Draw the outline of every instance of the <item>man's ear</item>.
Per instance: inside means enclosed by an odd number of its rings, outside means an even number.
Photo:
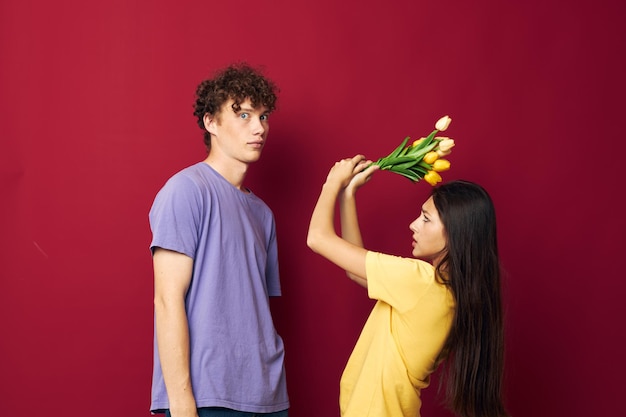
[[[210,114],[211,113],[205,113],[203,120],[205,129],[211,134],[216,134],[216,118],[215,116]]]

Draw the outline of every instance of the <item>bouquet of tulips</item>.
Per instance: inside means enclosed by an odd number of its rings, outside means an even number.
[[[372,164],[379,166],[381,170],[387,170],[402,175],[412,181],[417,182],[422,179],[433,186],[442,181],[439,172],[445,171],[450,168],[450,162],[443,158],[451,153],[451,149],[454,145],[454,140],[447,137],[436,136],[438,132],[442,132],[446,130],[451,122],[450,116],[444,116],[437,121],[435,125],[435,130],[425,137],[419,139],[407,146],[410,137],[406,137],[402,143],[389,155],[379,159]]]

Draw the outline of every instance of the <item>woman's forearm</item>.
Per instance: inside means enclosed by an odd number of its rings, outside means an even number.
[[[337,236],[334,226],[334,215],[336,200],[341,188],[339,183],[325,182],[311,217],[307,238],[307,244],[314,252],[319,253],[325,256],[322,252],[326,242],[330,239]]]
[[[340,237],[335,230],[334,223],[335,207],[339,194],[348,190],[355,190],[366,181],[376,168],[363,169],[368,163],[361,154],[352,158],[344,159],[336,163],[330,170],[312,214],[307,237],[307,244],[312,250],[346,271],[350,277],[356,280],[362,285],[366,285],[366,278],[365,261],[367,252],[363,247],[357,221],[355,204],[348,193],[344,209],[346,213],[345,226],[348,237]],[[342,218],[342,229],[344,222]]]
[[[346,189],[341,195],[339,199],[340,205],[341,232],[344,239],[353,244],[360,247],[364,247],[360,230],[356,205],[356,196],[354,192]]]
[[[325,183],[323,187],[319,198],[312,215],[307,238],[307,244],[312,250],[346,271],[347,275],[361,285],[366,287],[365,262],[366,250],[360,246],[356,245],[337,235],[334,226],[334,217],[336,200],[341,188],[340,184]]]

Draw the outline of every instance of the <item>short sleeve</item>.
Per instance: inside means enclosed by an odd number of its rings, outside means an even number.
[[[199,188],[192,178],[179,174],[172,177],[157,194],[149,214],[150,225],[153,237],[150,247],[152,253],[158,247],[182,253],[195,259],[196,252],[199,240],[202,217],[207,214],[206,202],[204,202]]]
[[[406,311],[413,308],[435,283],[433,265],[420,260],[395,256],[374,252],[368,252],[366,256],[366,270],[368,285],[368,294],[370,298],[382,301],[401,311]]]

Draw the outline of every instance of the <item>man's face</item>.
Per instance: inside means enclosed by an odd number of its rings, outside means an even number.
[[[268,112],[266,107],[262,106],[253,109],[249,98],[242,102],[239,111],[235,112],[232,108],[233,100],[231,99],[222,106],[218,114],[207,123],[205,118],[205,125],[212,136],[211,141],[211,153],[216,152],[221,156],[248,164],[254,162],[259,159],[269,131]]]

